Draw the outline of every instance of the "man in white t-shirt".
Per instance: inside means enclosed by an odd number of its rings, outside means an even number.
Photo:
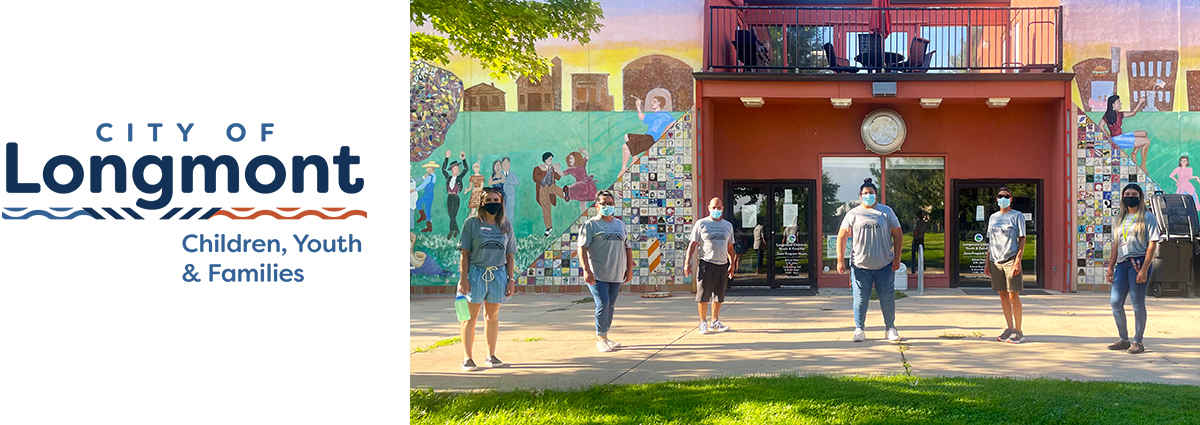
[[[720,198],[712,198],[708,207],[710,215],[696,221],[693,225],[685,266],[685,273],[690,276],[692,260],[698,250],[700,255],[699,269],[697,275],[697,299],[700,321],[698,329],[701,334],[727,331],[728,327],[720,322],[719,315],[721,305],[724,301],[726,287],[735,270],[732,259],[736,255],[731,239],[734,235],[732,224],[727,220],[723,220],[723,203]],[[708,304],[712,301],[713,322],[710,326],[707,320]]]

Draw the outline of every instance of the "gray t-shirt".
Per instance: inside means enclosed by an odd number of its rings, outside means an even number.
[[[628,263],[626,248],[633,248],[628,240],[623,220],[613,218],[610,223],[599,217],[594,217],[583,224],[579,232],[578,247],[587,248],[592,271],[597,281],[613,283],[623,283]]]
[[[699,259],[714,264],[729,264],[728,245],[733,234],[733,225],[727,220],[715,220],[711,216],[695,221],[689,240],[698,243]]]
[[[885,205],[877,204],[872,208],[867,208],[861,205],[848,211],[841,224],[841,229],[851,229],[851,245],[852,251],[851,264],[862,269],[875,270],[881,269],[892,264],[894,257],[894,243],[891,233],[891,229],[901,227],[898,218],[892,209]]]
[[[1024,216],[1021,212],[1014,210],[1007,212],[996,212],[990,216],[988,225],[989,251],[990,260],[994,262],[1002,262],[1015,256],[1020,248],[1019,238],[1026,236],[1026,228]]]
[[[500,226],[484,223],[475,216],[466,220],[461,231],[459,249],[470,251],[469,263],[474,266],[483,267],[503,267],[506,263],[506,254],[516,253],[517,246],[511,223],[507,221]]]
[[[1149,241],[1159,241],[1160,237],[1160,233],[1155,216],[1149,212],[1145,212],[1145,222],[1146,237],[1140,237],[1135,230],[1136,222],[1133,215],[1127,215],[1122,223],[1118,226],[1113,226],[1114,236],[1116,241],[1118,254],[1117,263],[1122,262],[1129,258],[1136,257],[1144,257],[1148,248]]]

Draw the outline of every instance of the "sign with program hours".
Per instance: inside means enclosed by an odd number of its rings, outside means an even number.
[[[742,228],[753,228],[757,225],[758,206],[754,204],[751,204],[742,206]]]
[[[976,234],[971,241],[964,241],[960,242],[960,246],[963,258],[967,266],[968,278],[979,279],[984,279],[987,256],[987,243],[984,239],[981,234]]]

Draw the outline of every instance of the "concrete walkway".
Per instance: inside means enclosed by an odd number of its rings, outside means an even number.
[[[488,356],[480,317],[473,357],[481,369],[472,373],[461,371],[462,343],[410,355],[411,387],[456,390],[535,388],[578,388],[600,383],[627,384],[735,375],[787,373],[868,375],[905,373],[905,360],[914,375],[1044,377],[1090,380],[1146,381],[1200,386],[1200,298],[1148,298],[1149,324],[1144,338],[1148,351],[1138,356],[1104,349],[1117,338],[1107,294],[1032,295],[1024,297],[1026,343],[1018,345],[996,342],[995,338],[1005,327],[997,296],[973,296],[954,289],[929,290],[897,301],[897,326],[904,340],[901,344],[886,342],[878,301],[870,303],[866,342],[852,343],[853,323],[849,290],[826,289],[816,296],[730,296],[724,306],[721,320],[733,329],[721,334],[699,335],[694,294],[677,294],[670,298],[650,299],[622,293],[610,337],[624,346],[613,353],[599,353],[594,346],[593,304],[589,294],[518,296],[502,307],[498,357],[512,366],[489,370],[482,362]],[[414,297],[411,301],[411,343],[413,348],[460,334],[449,297]],[[1126,307],[1131,332],[1133,323],[1132,307]]]

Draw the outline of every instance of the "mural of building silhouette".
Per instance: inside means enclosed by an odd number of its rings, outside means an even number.
[[[505,112],[505,92],[495,87],[493,83],[480,83],[464,90],[464,94],[463,111]]]
[[[516,82],[518,97],[518,111],[562,111],[562,60],[555,56],[551,61],[550,73],[541,77],[536,83],[526,76],[519,77]]]
[[[1189,111],[1200,111],[1200,71],[1190,70],[1186,72],[1186,79],[1187,83]]]
[[[1128,51],[1127,60],[1131,105],[1145,97],[1148,102],[1148,111],[1173,111],[1175,96],[1174,89],[1178,71],[1179,53],[1175,50],[1149,50],[1145,51]]]
[[[614,100],[608,89],[609,73],[577,73],[572,75],[572,111],[614,111]]]
[[[680,60],[666,55],[654,54],[641,57],[631,62],[623,68],[623,90],[622,97],[625,111],[636,111],[636,104],[630,98],[638,98],[646,101],[648,93],[655,89],[664,89],[669,92],[672,103],[668,110],[675,111],[687,111],[692,108],[694,101],[694,80],[692,67]],[[643,108],[649,108],[648,104]]]

